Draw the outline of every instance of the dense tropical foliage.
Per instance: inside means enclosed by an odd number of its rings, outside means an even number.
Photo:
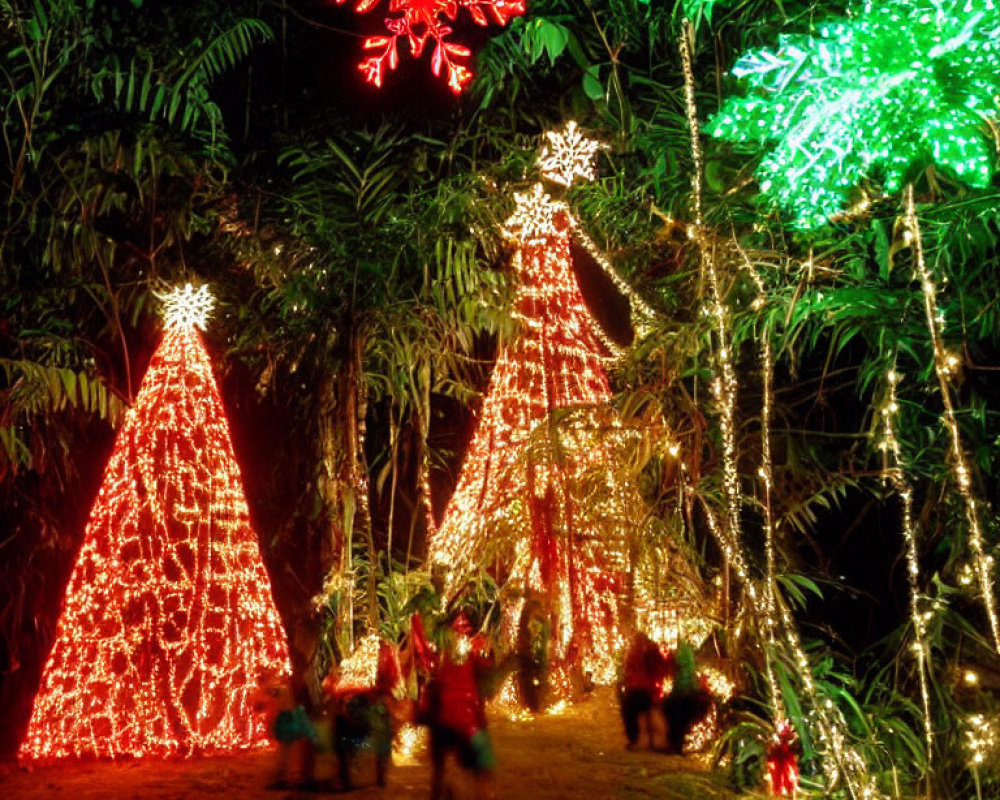
[[[492,39],[481,35],[476,80],[461,99],[403,63],[378,95],[352,66],[359,23],[347,10],[284,0],[165,2],[0,0],[0,108],[3,114],[0,358],[0,495],[7,524],[0,540],[1,697],[14,744],[53,632],[58,602],[116,425],[133,396],[158,335],[155,294],[169,283],[211,281],[222,306],[208,338],[219,365],[250,501],[298,659],[336,658],[366,621],[394,626],[429,589],[418,573],[426,530],[449,496],[498,338],[508,335],[506,251],[498,226],[511,207],[511,193],[531,183],[539,134],[571,117],[606,140],[597,181],[566,193],[583,226],[657,315],[632,332],[595,277],[580,279],[609,333],[628,348],[611,374],[622,418],[654,432],[622,467],[638,476],[659,526],[682,534],[700,555],[705,581],[735,585],[720,620],[719,646],[743,671],[744,694],[722,746],[737,785],[758,782],[770,724],[761,647],[710,523],[726,509],[719,397],[712,390],[722,348],[732,354],[738,384],[735,427],[742,535],[754,577],[764,571],[763,392],[773,381],[771,500],[782,601],[797,616],[817,691],[837,705],[856,749],[884,789],[927,786],[939,798],[1000,787],[1000,773],[985,764],[970,770],[965,721],[971,713],[995,714],[1000,668],[969,570],[968,535],[914,255],[898,187],[866,174],[866,202],[808,232],[766,201],[754,176],[765,150],[701,136],[703,175],[693,160],[680,47],[685,9],[699,25],[691,31],[696,112],[702,124],[746,89],[728,72],[744,52],[775,48],[779,33],[805,34],[846,4],[759,0],[681,4],[627,0],[538,0]],[[953,400],[990,555],[1000,533],[994,500],[1000,487],[1000,361],[1000,188],[924,162],[904,175],[916,198],[923,252],[937,282],[939,335],[950,353]],[[930,758],[924,747],[899,497],[885,474],[880,435],[889,371],[900,374],[897,431],[919,532],[921,608],[925,609],[934,746]],[[794,662],[776,658],[788,715],[802,724],[810,715]],[[984,118],[977,154],[995,174],[994,121]],[[821,748],[804,733],[804,773],[819,781]],[[312,603],[330,574],[350,575],[348,588],[324,594],[325,610]],[[726,321],[720,339],[706,257],[716,274]],[[692,189],[697,186],[705,225],[695,226]],[[773,353],[773,373],[764,368],[764,341]]]

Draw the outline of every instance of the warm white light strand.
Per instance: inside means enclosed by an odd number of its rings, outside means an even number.
[[[689,20],[685,19],[681,29],[680,46],[685,85],[685,99],[692,157],[692,195],[691,206],[693,222],[688,234],[698,247],[703,278],[707,276],[711,299],[705,313],[711,317],[718,341],[716,353],[718,373],[711,387],[719,408],[723,451],[723,485],[727,509],[727,525],[724,533],[731,551],[739,550],[741,546],[740,508],[741,502],[735,439],[735,413],[738,385],[732,358],[726,311],[715,261],[714,245],[708,241],[702,226],[702,176],[703,166],[692,63],[693,28]]]
[[[962,443],[951,394],[951,373],[958,365],[958,357],[946,351],[941,340],[937,290],[924,256],[920,227],[915,208],[913,187],[910,183],[905,192],[905,219],[907,242],[913,249],[915,265],[922,289],[926,322],[933,349],[934,366],[944,409],[943,420],[949,435],[952,466],[956,485],[963,500],[969,529],[969,542],[973,565],[996,651],[1000,654],[1000,627],[992,585],[993,557],[986,553],[977,500],[972,493],[972,473]]]
[[[786,716],[775,673],[773,661],[776,649],[776,599],[778,591],[777,578],[775,536],[772,501],[773,471],[770,436],[771,432],[770,422],[772,405],[773,361],[769,333],[765,327],[760,333],[763,394],[762,398],[761,423],[762,457],[759,474],[763,484],[763,496],[766,574],[765,578],[766,594],[766,606],[765,621],[768,644],[765,656],[766,676],[769,684],[776,724]],[[763,298],[763,286],[759,284],[760,297]]]
[[[656,319],[656,313],[620,275],[603,254],[596,244],[574,219],[574,226],[576,234],[580,242],[618,289],[628,299],[633,316],[633,323],[636,328],[637,334],[641,337],[647,333],[651,324]]]
[[[892,484],[899,494],[903,506],[902,529],[906,550],[908,580],[910,591],[910,611],[914,632],[913,650],[916,658],[921,695],[925,740],[927,751],[927,768],[931,767],[933,751],[933,731],[928,680],[928,663],[930,654],[927,643],[927,626],[932,612],[922,610],[919,589],[919,563],[917,533],[913,511],[913,497],[912,488],[904,469],[900,445],[895,432],[895,422],[899,409],[896,387],[899,381],[899,374],[894,366],[888,372],[886,378],[886,401],[881,409],[882,427],[882,439],[879,445],[884,454],[883,474]]]

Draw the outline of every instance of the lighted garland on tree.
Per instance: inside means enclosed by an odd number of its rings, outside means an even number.
[[[880,410],[881,428],[878,446],[883,454],[883,478],[892,484],[900,498],[902,506],[902,530],[906,549],[907,571],[910,594],[910,615],[914,627],[912,651],[915,658],[920,688],[928,771],[933,760],[934,733],[930,702],[930,650],[927,640],[927,628],[933,613],[921,591],[920,580],[918,530],[913,507],[913,488],[905,469],[901,447],[896,432],[896,424],[899,414],[897,388],[900,378],[895,363],[886,375],[885,399]]]
[[[757,170],[761,191],[770,204],[790,211],[795,227],[809,229],[865,211],[878,187],[891,194],[906,186],[901,229],[902,243],[914,252],[914,276],[920,283],[927,326],[933,348],[933,364],[943,402],[953,479],[965,509],[971,560],[962,582],[975,584],[983,603],[995,647],[1000,652],[1000,629],[993,590],[993,557],[987,552],[982,521],[983,506],[973,494],[972,468],[961,441],[952,398],[952,376],[961,359],[945,347],[935,277],[925,258],[911,180],[931,166],[977,189],[988,185],[995,173],[995,118],[1000,87],[1000,14],[992,0],[864,3],[852,17],[820,24],[814,36],[784,36],[777,51],[766,49],[751,52],[738,61],[733,73],[747,80],[750,96],[729,99],[708,127],[719,138],[758,144],[768,150]],[[911,602],[929,764],[932,744],[926,676],[927,647],[923,637],[930,612],[918,602]],[[915,583],[918,568],[908,482],[897,463],[893,480],[904,501],[904,528],[910,577]]]
[[[249,515],[223,407],[200,334],[213,301],[205,286],[196,290],[189,285],[164,297],[167,331],[148,368],[135,403],[118,433],[68,586],[51,651],[19,756],[23,762],[74,756],[113,758],[224,752],[269,744],[263,721],[252,713],[247,699],[262,675],[289,673],[288,647]]]
[[[471,56],[471,50],[465,46],[449,40],[453,32],[451,25],[461,9],[465,9],[472,21],[481,26],[487,26],[492,22],[504,27],[512,18],[525,13],[525,0],[389,0],[387,16],[382,20],[388,35],[374,35],[366,37],[362,46],[369,53],[358,66],[367,81],[378,87],[382,85],[386,72],[396,69],[399,63],[400,40],[405,40],[413,58],[420,58],[429,43],[431,47],[431,69],[435,76],[443,75],[450,89],[456,94],[460,93],[472,79],[473,73],[463,61]],[[362,14],[371,11],[381,4],[381,0],[359,0],[354,7],[355,13]],[[336,0],[338,6],[347,0]]]
[[[693,222],[688,232],[698,247],[702,274],[707,279],[712,298],[705,312],[711,318],[718,337],[717,353],[718,375],[713,381],[713,393],[718,402],[723,443],[723,480],[726,491],[726,522],[720,523],[714,510],[703,500],[709,527],[722,549],[726,564],[734,570],[746,593],[748,612],[767,638],[765,658],[778,744],[789,729],[784,716],[784,702],[776,690],[772,659],[784,658],[797,676],[810,707],[807,722],[814,728],[826,753],[820,755],[821,766],[830,789],[842,781],[849,796],[856,800],[881,797],[874,777],[852,741],[849,724],[831,699],[821,696],[791,611],[776,585],[774,555],[768,546],[763,609],[758,606],[758,582],[751,576],[741,532],[739,513],[741,502],[733,431],[737,388],[726,309],[715,259],[716,245],[707,234],[702,219],[702,180],[703,160],[694,88],[692,60],[694,29],[690,20],[684,20],[681,31],[680,46],[685,83],[686,110],[690,132],[693,169],[691,203]],[[761,473],[764,483],[765,504],[769,501],[772,479],[767,442]],[[771,380],[770,348],[765,348],[762,356],[766,373],[765,383]],[[783,766],[779,792],[788,789],[787,763]],[[769,420],[769,386],[762,416]]]
[[[817,24],[814,34],[781,35],[778,47],[748,51],[731,70],[749,89],[746,97],[730,97],[706,127],[708,133],[725,140],[758,144],[766,153],[755,171],[762,195],[789,212],[796,228],[815,228],[869,198],[879,187],[889,194],[899,191],[912,176],[931,164],[976,188],[988,185],[995,171],[993,140],[985,120],[996,115],[1000,67],[1000,15],[993,0],[890,0],[860,3],[854,15]]]

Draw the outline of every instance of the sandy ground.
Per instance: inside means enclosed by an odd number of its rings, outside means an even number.
[[[607,691],[558,715],[545,715],[526,721],[491,720],[491,730],[498,762],[495,784],[496,800],[553,800],[557,798],[689,800],[729,796],[721,793],[722,776],[711,773],[692,759],[641,750],[626,751],[613,695]],[[0,765],[0,800],[205,800],[237,797],[246,800],[308,800],[343,793],[266,789],[274,774],[275,754],[267,751],[232,756],[149,763],[66,763],[26,772],[9,763]],[[413,764],[394,764],[385,790],[375,787],[371,755],[362,752],[354,771],[357,789],[349,795],[360,800],[383,797],[392,800],[427,800],[430,774],[425,753],[418,755]],[[472,796],[471,785],[450,769],[455,800]]]

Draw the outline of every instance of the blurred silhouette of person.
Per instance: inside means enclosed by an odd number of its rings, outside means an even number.
[[[712,699],[711,694],[698,678],[693,648],[686,641],[680,640],[673,656],[674,671],[672,688],[662,702],[663,713],[667,723],[668,752],[682,754],[685,740],[692,727],[706,717],[711,707]]]
[[[252,711],[263,716],[266,728],[278,744],[276,772],[270,788],[283,788],[294,785],[305,787],[312,786],[315,761],[315,750],[318,743],[317,733],[303,705],[297,704],[290,676],[278,673],[266,673],[259,678],[257,687],[250,693],[249,702]]]
[[[536,713],[542,711],[547,703],[549,690],[549,643],[551,635],[551,628],[544,605],[538,596],[530,596],[525,603],[518,626],[517,648],[518,676],[521,696],[529,709]]]
[[[351,766],[356,753],[367,743],[375,753],[375,770],[377,786],[386,786],[387,772],[391,761],[392,745],[395,734],[398,704],[394,695],[401,682],[401,673],[396,646],[383,640],[380,645],[374,685],[348,685],[343,682],[338,669],[333,667],[323,683],[323,689],[330,699],[334,712],[333,743],[338,762],[340,782],[345,791],[353,788]]]
[[[445,769],[448,753],[455,753],[461,766],[474,775],[476,797],[480,800],[492,797],[492,777],[495,766],[495,758],[489,733],[479,683],[492,667],[492,658],[486,638],[481,633],[474,633],[468,617],[460,612],[453,620],[448,630],[431,679],[425,688],[424,718],[430,729],[430,744],[432,764],[431,800],[443,800],[445,788]]]
[[[640,732],[640,721],[645,720],[649,746],[653,748],[652,709],[662,698],[662,689],[667,667],[666,660],[657,644],[644,633],[635,632],[625,656],[620,694],[620,707],[627,740],[627,748],[632,750],[636,747]]]

